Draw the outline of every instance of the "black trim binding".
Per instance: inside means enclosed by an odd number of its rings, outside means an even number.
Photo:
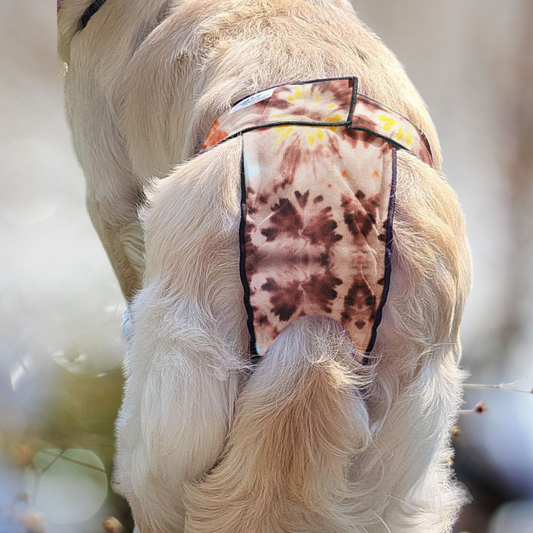
[[[83,30],[88,24],[92,18],[100,9],[106,2],[108,0],[96,0],[90,5],[84,13],[80,21],[80,26]]]
[[[363,359],[363,365],[369,364],[369,355],[373,348],[377,337],[377,330],[382,320],[383,309],[385,305],[390,287],[393,243],[393,220],[395,208],[395,199],[397,175],[397,148],[393,147],[391,190],[390,195],[386,234],[385,267],[383,292],[379,306],[377,310],[375,319],[372,330],[371,338]]]
[[[350,105],[350,107],[347,119],[348,124],[351,124],[353,117],[354,112],[355,110],[358,93],[358,80],[357,76],[352,78],[353,82],[353,86],[352,97]]]
[[[244,291],[244,303],[248,317],[247,324],[250,337],[250,353],[252,357],[252,362],[254,362],[254,358],[258,356],[257,351],[253,312],[250,302],[250,288],[246,273],[246,248],[245,244],[246,238],[247,199],[246,180],[244,166],[244,137],[241,137],[241,163],[240,167],[241,187],[241,217],[239,231],[240,265],[240,275],[241,281]]]
[[[384,140],[396,148],[408,151],[410,150],[391,138],[367,128],[355,126],[351,126],[348,121],[334,122],[313,122],[291,121],[281,121],[277,122],[271,122],[248,127],[249,128],[244,128],[230,135],[215,145],[204,150],[200,151],[200,153],[205,153],[228,141],[244,134],[250,131],[279,126],[292,125],[314,127],[344,126],[352,130],[364,131],[370,133],[374,136]],[[417,157],[413,152],[410,152]]]
[[[325,81],[348,80],[353,80],[354,84],[353,86],[355,90],[352,94],[352,105],[355,105],[355,100],[358,88],[358,78],[354,76],[338,76],[340,77],[325,78],[321,78],[309,80],[300,81],[288,82],[281,84],[270,86],[243,97],[238,100],[232,104],[230,110],[244,100],[265,91],[272,89],[289,85],[303,85],[312,83],[316,83]],[[353,115],[353,111],[351,108],[352,113]]]

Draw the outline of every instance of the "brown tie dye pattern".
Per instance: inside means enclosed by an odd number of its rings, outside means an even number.
[[[371,350],[388,286],[391,225],[391,196],[394,191],[396,146],[407,147],[428,164],[432,161],[429,145],[421,132],[407,119],[369,98],[359,95],[355,106],[356,81],[353,77],[278,87],[264,99],[220,117],[208,135],[203,150],[208,149],[228,138],[241,134],[243,143],[243,194],[246,206],[243,240],[242,275],[250,321],[250,332],[255,344],[251,350],[262,356],[290,320],[303,315],[321,314],[331,317],[344,324],[358,353],[365,354]]]

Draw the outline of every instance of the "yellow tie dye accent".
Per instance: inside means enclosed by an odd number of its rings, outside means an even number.
[[[311,147],[314,146],[315,142],[315,136],[319,141],[323,141],[325,137],[325,134],[323,128],[313,128],[312,132],[308,133],[307,137],[308,143]]]
[[[325,122],[341,122],[342,120],[342,115],[338,114],[331,116],[326,118],[324,121]]]
[[[396,135],[398,141],[401,141],[405,135],[405,132],[402,126],[400,126]]]
[[[324,121],[325,122],[341,122],[343,118],[342,115],[338,114],[326,118]],[[338,126],[332,126],[327,128],[332,131],[336,131],[338,128]]]
[[[337,104],[333,103],[331,103],[326,106],[328,109],[332,109],[335,108]]]
[[[287,96],[287,100],[292,103],[293,103],[297,100],[301,99],[303,95],[302,89],[298,86],[295,86],[294,91],[294,93]]]
[[[413,135],[411,134],[406,134],[403,128],[404,127],[400,127],[396,135],[398,141],[402,141],[402,140],[405,136],[405,142],[408,147],[412,146],[413,139]]]
[[[315,102],[318,103],[320,102],[320,96],[318,92],[316,95],[316,97]]]
[[[276,141],[275,146],[279,146],[283,141],[289,137],[295,128],[295,126],[276,126],[278,127],[273,128],[279,132],[279,136],[277,140]]]
[[[383,127],[386,131],[390,131],[397,123],[397,121],[393,118],[386,115],[380,115],[378,116],[379,120],[383,122]]]

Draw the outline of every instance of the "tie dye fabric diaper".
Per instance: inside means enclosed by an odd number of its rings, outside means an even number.
[[[432,167],[432,158],[429,144],[425,136],[410,120],[372,99],[357,92],[357,77],[343,77],[276,86],[246,98],[235,105],[212,125],[200,153],[237,136],[242,138],[242,216],[240,232],[241,276],[244,289],[252,355],[264,355],[276,337],[292,319],[305,315],[327,315],[344,325],[363,363],[372,349],[389,288],[397,149],[407,149]]]

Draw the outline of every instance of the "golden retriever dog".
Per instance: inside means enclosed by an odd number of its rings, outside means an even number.
[[[126,382],[123,404],[116,426],[117,446],[114,489],[128,499],[140,533],[449,533],[466,496],[450,469],[450,431],[462,398],[459,328],[471,280],[471,265],[463,215],[455,194],[442,176],[438,138],[425,106],[397,59],[357,17],[348,0],[103,0],[63,0],[59,12],[59,55],[65,66],[66,107],[76,152],[87,179],[87,209],[114,268],[131,311],[131,340],[125,364]],[[363,365],[341,323],[326,316],[302,316],[283,329],[259,364],[251,360],[239,260],[241,138],[235,137],[197,156],[212,123],[243,98],[278,84],[346,76],[358,77],[360,92],[409,118],[424,131],[433,149],[433,169],[407,150],[398,150],[390,289],[369,363]]]

